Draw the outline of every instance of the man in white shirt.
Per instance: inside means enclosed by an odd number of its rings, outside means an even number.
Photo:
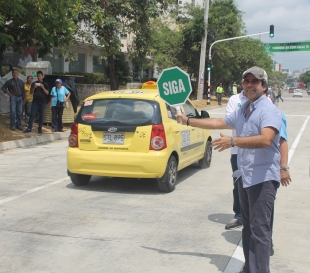
[[[225,229],[232,229],[237,228],[242,226],[242,218],[241,214],[239,198],[238,189],[238,179],[233,178],[233,186],[234,184],[233,193],[233,210],[235,214],[234,219],[225,226]],[[226,106],[226,116],[227,116],[239,109],[248,99],[248,98],[244,96],[243,91],[241,93],[231,96]],[[234,172],[238,170],[237,159],[238,147],[232,147],[231,150],[231,157],[230,161],[231,161],[232,172]],[[236,136],[236,134],[235,130],[232,130],[232,136]]]

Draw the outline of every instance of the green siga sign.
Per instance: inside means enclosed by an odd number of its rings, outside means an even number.
[[[159,96],[168,104],[172,106],[184,104],[192,91],[189,75],[178,67],[168,68],[163,70],[157,82],[159,92]]]
[[[281,52],[303,51],[310,51],[310,41],[308,42],[302,42],[284,43],[274,43],[264,44],[264,52],[268,53]]]

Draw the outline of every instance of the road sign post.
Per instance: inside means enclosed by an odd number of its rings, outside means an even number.
[[[177,113],[181,113],[180,106],[184,104],[188,98],[192,91],[191,83],[190,80],[189,75],[178,67],[173,67],[171,68],[164,69],[158,79],[157,84],[159,92],[159,96],[168,104],[171,106],[176,107]]]

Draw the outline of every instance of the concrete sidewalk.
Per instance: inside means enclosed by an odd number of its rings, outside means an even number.
[[[57,132],[48,134],[44,134],[37,136],[25,137],[27,138],[22,139],[4,142],[0,143],[0,151],[3,151],[18,148],[23,148],[29,146],[37,145],[40,144],[68,138],[69,134],[70,136],[70,131],[65,131],[67,132]]]

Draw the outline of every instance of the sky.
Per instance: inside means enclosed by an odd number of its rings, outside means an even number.
[[[257,37],[264,43],[286,43],[310,41],[310,0],[261,0],[257,1],[253,0],[234,0],[238,8],[243,14],[243,20],[248,34],[252,34],[267,31],[268,33]],[[306,52],[293,52],[273,53],[273,60],[282,64],[282,68],[290,69],[291,73],[295,70],[301,70],[310,66],[310,51]],[[274,38],[269,37],[269,28],[272,23],[274,26]]]

